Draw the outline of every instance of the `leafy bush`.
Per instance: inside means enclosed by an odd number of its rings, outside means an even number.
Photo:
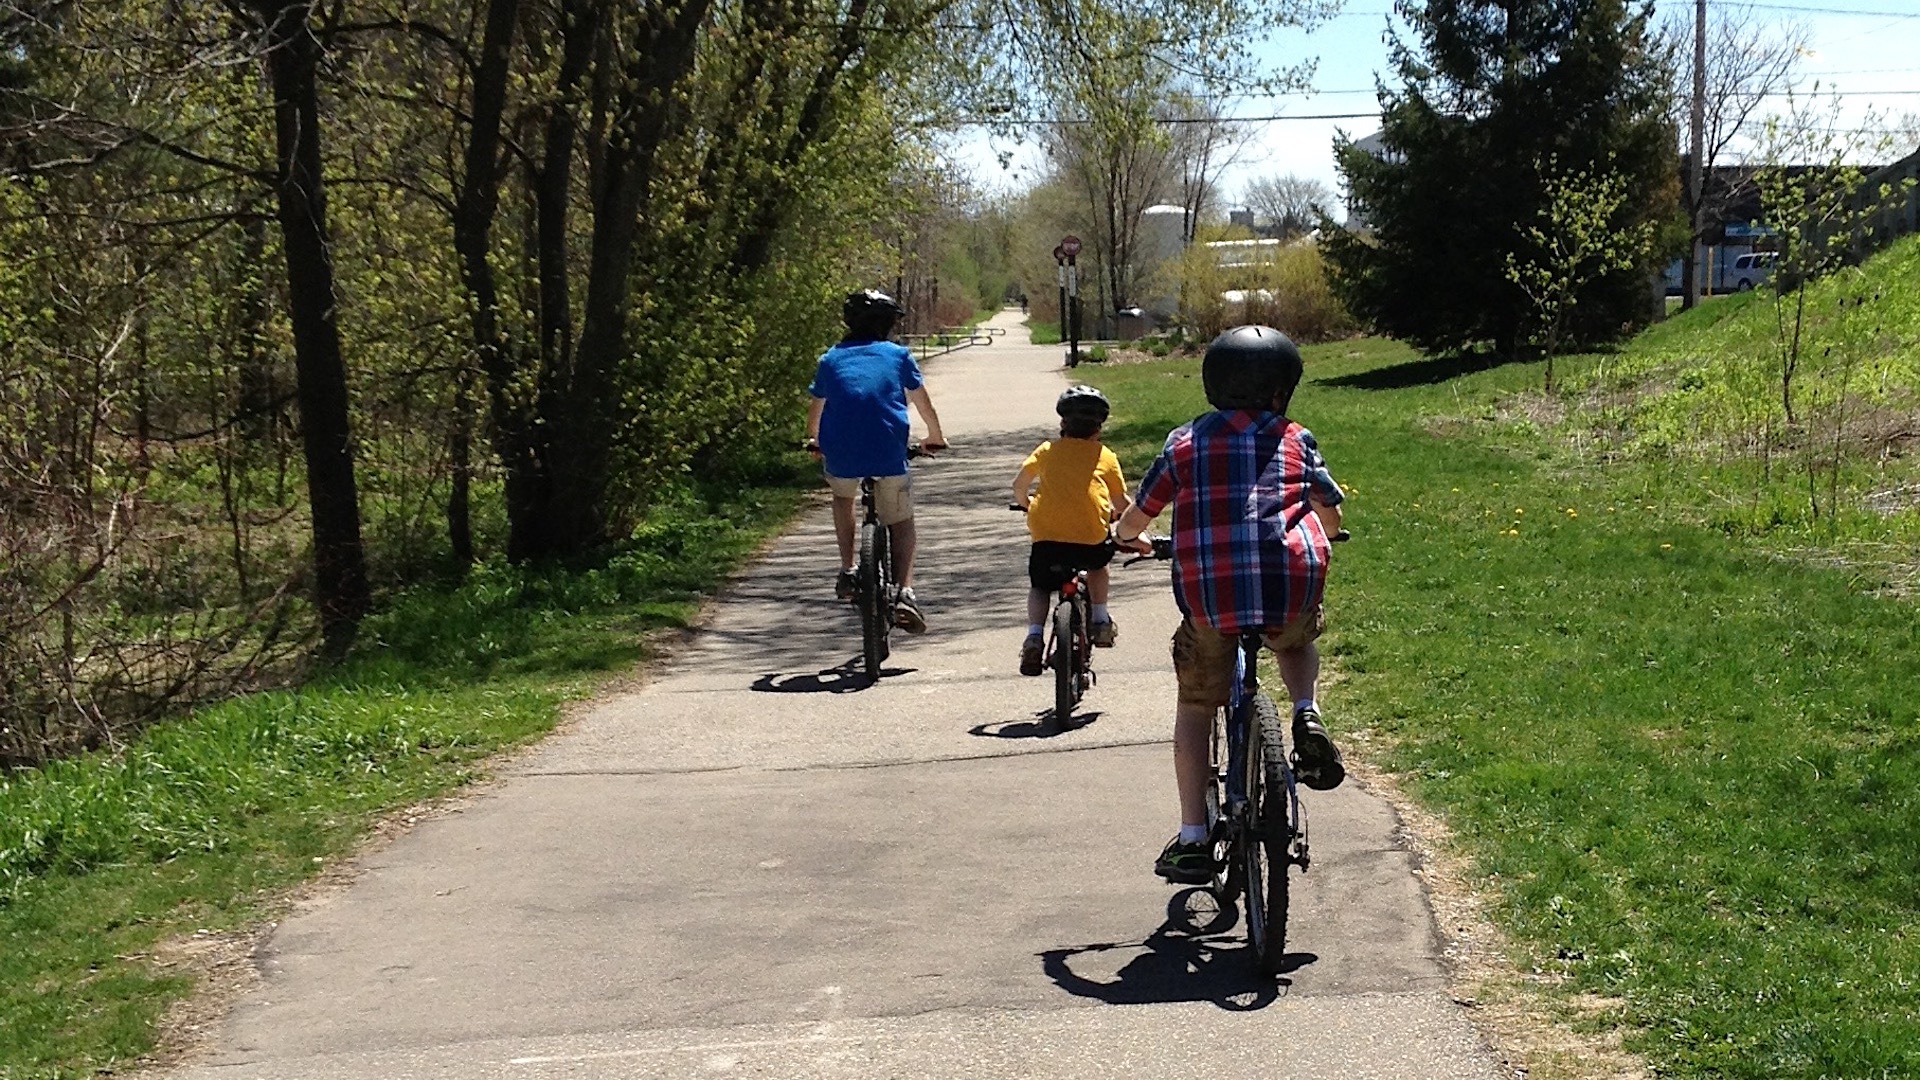
[[[1197,340],[1209,340],[1232,326],[1254,323],[1275,326],[1302,344],[1342,339],[1358,331],[1358,324],[1335,297],[1328,283],[1325,263],[1317,247],[1304,243],[1255,249],[1254,261],[1244,266],[1222,267],[1220,251],[1197,242],[1167,266],[1180,307],[1178,318]]]

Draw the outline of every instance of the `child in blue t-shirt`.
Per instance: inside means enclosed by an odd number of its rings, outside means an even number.
[[[885,293],[870,289],[850,295],[842,308],[848,334],[822,356],[809,391],[812,397],[808,421],[808,447],[821,457],[833,500],[833,514],[840,559],[835,593],[842,601],[854,597],[856,586],[856,507],[862,478],[874,477],[876,516],[888,527],[894,567],[902,588],[897,607],[899,626],[911,633],[924,633],[926,623],[912,589],[916,540],[907,453],[910,436],[909,402],[919,412],[928,430],[921,449],[929,453],[946,447],[941,427],[918,366],[909,350],[887,339],[903,310]]]

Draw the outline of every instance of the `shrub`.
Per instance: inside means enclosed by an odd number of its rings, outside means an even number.
[[[1197,341],[1207,341],[1233,326],[1254,323],[1274,326],[1303,344],[1346,338],[1359,330],[1359,325],[1334,296],[1328,282],[1325,263],[1317,247],[1305,242],[1287,246],[1260,249],[1257,260],[1245,266],[1221,267],[1219,250],[1197,243],[1166,266],[1179,301],[1178,319]]]

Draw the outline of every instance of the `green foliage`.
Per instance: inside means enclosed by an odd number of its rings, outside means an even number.
[[[1369,225],[1360,233],[1333,230],[1325,241],[1338,293],[1357,317],[1385,332],[1429,348],[1452,349],[1488,342],[1509,356],[1534,322],[1534,306],[1506,274],[1507,258],[1550,205],[1549,191],[1537,162],[1554,158],[1561,173],[1615,177],[1623,192],[1616,224],[1631,230],[1668,227],[1678,217],[1675,136],[1667,107],[1672,89],[1661,49],[1648,27],[1649,10],[1632,11],[1625,0],[1435,2],[1408,9],[1418,47],[1397,41],[1395,59],[1401,83],[1383,98],[1383,148],[1377,156],[1348,143],[1338,150],[1353,207]],[[1664,252],[1635,252],[1637,264],[1596,276],[1581,287],[1563,334],[1572,342],[1605,342],[1649,317],[1648,282]]]
[[[1848,570],[1783,560],[1693,516],[1718,505],[1697,461],[1572,461],[1554,437],[1459,419],[1500,412],[1539,381],[1539,366],[1425,358],[1393,343],[1367,341],[1312,347],[1293,413],[1313,430],[1350,499],[1344,508],[1356,539],[1335,553],[1323,649],[1343,679],[1322,697],[1336,735],[1379,755],[1419,800],[1441,811],[1516,942],[1543,991],[1609,1005],[1593,1022],[1616,1025],[1662,1076],[1755,1079],[1908,1076],[1920,1068],[1920,940],[1905,930],[1920,920],[1915,815],[1920,813],[1920,627],[1911,602],[1879,594]],[[1101,369],[1096,379],[1116,403],[1107,441],[1137,470],[1170,428],[1204,407],[1192,361]],[[1707,303],[1677,335],[1707,340],[1707,319],[1730,327],[1767,314],[1764,301],[1738,300],[1721,316]]]
[[[1858,267],[1844,267],[1783,296],[1768,288],[1708,302],[1647,331],[1617,354],[1595,358],[1567,381],[1567,396],[1580,407],[1568,417],[1568,430],[1594,453],[1672,462],[1714,477],[1711,516],[1731,532],[1773,534],[1784,548],[1846,535],[1866,545],[1901,544],[1913,525],[1901,510],[1913,501],[1903,495],[1917,479],[1910,454],[1912,419],[1920,405],[1920,238],[1907,238]],[[1783,385],[1782,334],[1799,335],[1799,358]],[[1791,394],[1795,420],[1787,420],[1782,390]]]
[[[1621,222],[1626,206],[1626,178],[1616,170],[1559,172],[1556,159],[1550,158],[1541,165],[1546,199],[1538,220],[1522,230],[1527,249],[1524,256],[1509,251],[1506,261],[1507,279],[1520,288],[1535,310],[1526,338],[1546,356],[1545,386],[1550,392],[1553,385],[1553,361],[1568,323],[1587,284],[1607,275],[1646,264],[1655,233],[1653,222]]]
[[[1358,327],[1331,289],[1325,260],[1317,246],[1309,243],[1252,246],[1224,250],[1211,248],[1202,242],[1193,244],[1163,268],[1168,290],[1179,298],[1178,320],[1198,340],[1209,340],[1230,327],[1246,324],[1271,325],[1302,343],[1322,342],[1352,335]],[[1224,294],[1237,291],[1242,298],[1230,302]]]
[[[699,602],[797,503],[789,487],[712,498],[686,490],[664,494],[628,544],[600,566],[569,571],[486,564],[458,587],[417,587],[373,619],[350,661],[302,688],[238,698],[155,727],[125,745],[0,775],[0,1076],[85,1076],[125,1066],[152,1048],[155,1026],[168,1003],[192,991],[192,980],[150,960],[171,938],[247,928],[270,916],[284,891],[354,845],[377,815],[453,788],[481,771],[485,757],[549,731],[562,701],[591,685],[592,674],[625,667],[647,653],[649,632],[688,624]]]
[[[1065,340],[1061,325],[1058,321],[1044,322],[1028,319],[1027,324],[1031,343],[1037,345],[1059,344]]]

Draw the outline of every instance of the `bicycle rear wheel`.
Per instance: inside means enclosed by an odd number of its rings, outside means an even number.
[[[1275,703],[1265,694],[1256,694],[1251,702],[1244,763],[1247,798],[1245,825],[1240,844],[1246,890],[1245,905],[1249,936],[1258,968],[1267,975],[1279,975],[1284,960],[1289,904],[1289,840],[1291,831],[1285,773],[1285,753],[1279,714]]]
[[[862,527],[859,558],[859,593],[863,646],[862,660],[865,674],[869,680],[878,680],[887,654],[887,636],[892,613],[887,594],[890,588],[886,564],[886,535],[883,527],[870,521]]]
[[[1076,701],[1076,661],[1074,606],[1070,600],[1063,598],[1054,608],[1052,623],[1053,640],[1050,661],[1055,673],[1055,697],[1053,724],[1056,731],[1064,730],[1069,723]]]

